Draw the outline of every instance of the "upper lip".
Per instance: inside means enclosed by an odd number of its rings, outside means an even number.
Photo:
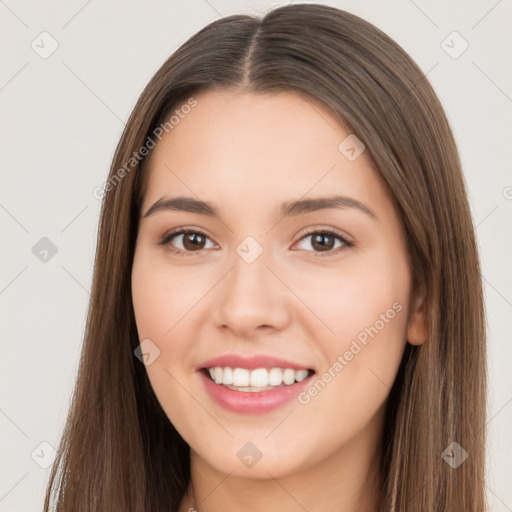
[[[283,368],[288,368],[296,370],[305,369],[309,370],[311,368],[302,364],[269,355],[259,354],[261,355],[244,356],[232,353],[215,357],[202,362],[197,368],[197,370],[201,370],[205,368],[220,367],[243,368],[247,369],[268,368],[272,368],[276,367]]]

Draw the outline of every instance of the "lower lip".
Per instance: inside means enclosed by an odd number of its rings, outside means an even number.
[[[226,409],[234,412],[246,414],[260,414],[274,410],[288,402],[297,396],[304,388],[308,386],[312,375],[309,376],[301,382],[290,385],[278,387],[274,389],[258,392],[245,392],[230,389],[222,385],[217,384],[211,380],[201,371],[199,372],[208,393],[217,404]]]

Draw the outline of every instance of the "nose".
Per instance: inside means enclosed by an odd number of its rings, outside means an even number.
[[[266,255],[265,251],[254,261],[248,262],[236,252],[232,260],[232,267],[222,281],[216,288],[215,307],[212,318],[217,326],[222,329],[231,331],[235,336],[248,338],[260,335],[265,331],[281,330],[285,328],[290,320],[290,294],[285,286],[276,276],[276,271]]]

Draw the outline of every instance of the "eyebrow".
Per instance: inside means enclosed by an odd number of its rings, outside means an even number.
[[[374,212],[361,202],[350,197],[335,195],[335,196],[289,201],[282,203],[279,212],[279,217],[287,217],[296,216],[324,209],[344,208],[355,208],[365,213],[373,219],[377,218]],[[165,198],[165,195],[154,203],[143,216],[144,219],[159,211],[173,211],[194,213],[211,217],[218,216],[218,209],[211,203],[195,199],[191,197],[185,197]]]

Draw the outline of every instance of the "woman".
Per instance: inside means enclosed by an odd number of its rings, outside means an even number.
[[[192,37],[163,64],[144,90],[125,128],[105,186],[88,322],[73,403],[48,486],[45,511],[54,499],[54,510],[187,511],[247,510],[370,511],[484,511],[485,339],[481,281],[475,237],[457,151],[447,119],[428,81],[410,57],[380,30],[355,16],[328,6],[303,4],[276,8],[261,19],[237,14],[214,22]]]

